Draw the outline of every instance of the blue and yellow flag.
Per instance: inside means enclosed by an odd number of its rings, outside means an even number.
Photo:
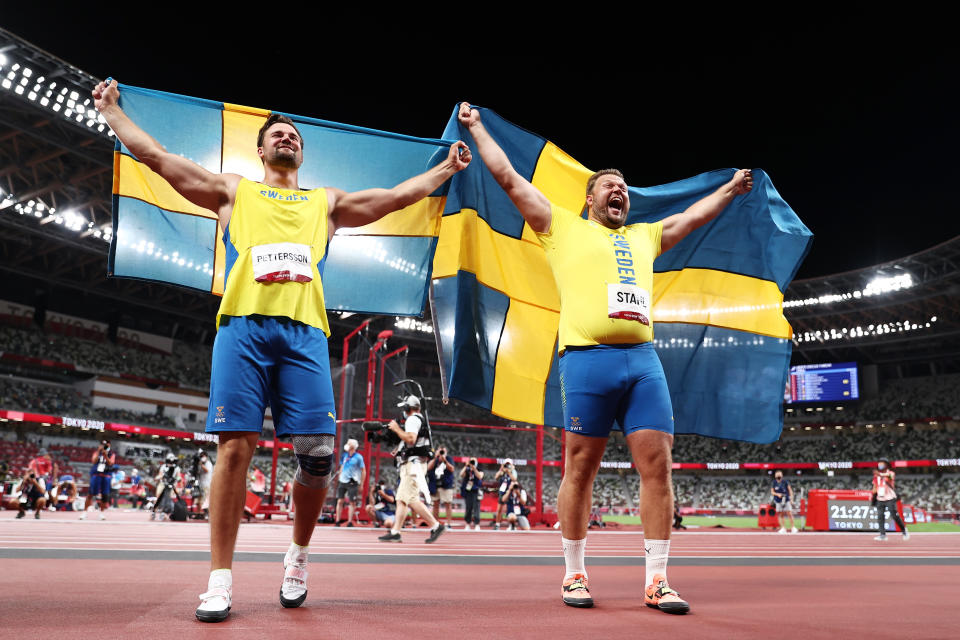
[[[113,232],[108,269],[110,275],[161,281],[223,295],[225,254],[216,214],[184,200],[168,183],[135,158],[119,141],[114,156]],[[364,227],[340,230],[331,241],[323,275],[327,309],[401,315],[420,315],[424,307],[446,189],[446,184],[428,198]],[[127,114],[169,151],[186,157],[214,173],[236,173],[255,181],[263,178],[263,168],[257,153],[257,133],[270,111],[121,85],[121,105]],[[445,159],[450,142],[412,137],[286,114],[296,123],[304,138],[304,162],[298,175],[304,190],[328,185],[352,191],[376,187],[389,188]]]
[[[762,171],[755,170],[753,192],[737,198],[717,219],[697,230],[654,262],[653,315],[656,347],[666,373],[674,407],[676,432],[766,443],[777,440],[782,429],[782,404],[791,353],[792,330],[782,313],[783,294],[807,252],[813,237]],[[454,177],[447,199],[434,266],[435,325],[441,344],[441,363],[447,374],[449,394],[512,420],[562,427],[557,360],[559,296],[540,242],[475,152],[470,167]],[[585,210],[585,185],[591,172],[547,140],[522,129],[483,108],[483,124],[508,155],[515,169],[558,206],[574,211]],[[679,212],[729,181],[735,170],[727,169],[656,187],[630,188],[631,208],[627,223],[654,222]],[[443,136],[472,143],[469,133],[458,124],[456,108]]]

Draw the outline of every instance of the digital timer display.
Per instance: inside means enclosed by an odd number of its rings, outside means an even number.
[[[872,505],[868,501],[858,500],[831,499],[827,501],[829,529],[841,531],[876,531],[878,527],[878,520],[877,507]],[[896,526],[889,514],[885,519],[885,524],[887,531],[896,531]]]

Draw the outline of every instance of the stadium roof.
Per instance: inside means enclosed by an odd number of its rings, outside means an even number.
[[[938,363],[947,369],[955,371],[960,355],[960,235],[922,252],[866,268],[815,278],[793,281],[785,295],[785,314],[794,328],[796,355],[805,360],[854,360],[879,364]]]
[[[218,298],[173,286],[106,277],[106,265],[111,231],[112,135],[92,108],[89,92],[98,79],[0,28],[0,254],[0,275],[4,280],[4,296],[10,300],[192,341],[211,341]],[[879,364],[935,364],[945,371],[960,370],[960,240],[959,236],[927,250],[871,267],[793,282],[787,291],[785,312],[795,330],[795,361],[853,360]],[[434,362],[432,334],[395,325],[393,317],[375,320],[369,330],[391,328],[414,349],[414,358]],[[330,314],[335,340],[357,325],[359,319]]]

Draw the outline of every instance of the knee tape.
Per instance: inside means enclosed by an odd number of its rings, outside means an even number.
[[[309,488],[318,489],[328,487],[331,481],[334,463],[334,435],[309,435],[307,436],[292,436],[294,451],[298,461],[298,467],[295,478],[296,482]]]

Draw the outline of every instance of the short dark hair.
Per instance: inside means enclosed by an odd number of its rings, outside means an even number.
[[[606,169],[600,170],[592,174],[588,180],[586,187],[586,194],[590,195],[598,179],[605,175],[614,175],[625,180],[624,176],[619,170],[610,168],[611,169]]]
[[[257,145],[258,148],[263,146],[263,139],[266,131],[272,126],[277,123],[283,123],[292,126],[295,130],[300,139],[300,145],[303,149],[304,143],[302,134],[300,133],[295,124],[289,117],[276,113],[272,113],[266,120],[258,132]]]

